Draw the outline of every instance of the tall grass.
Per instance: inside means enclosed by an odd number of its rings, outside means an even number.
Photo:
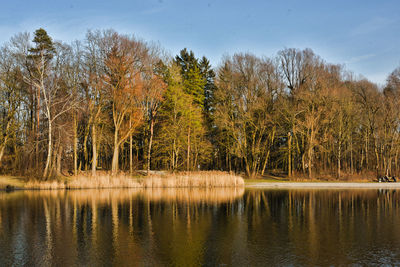
[[[206,172],[201,172],[183,173],[164,175],[166,176],[151,176],[147,178],[143,179],[143,186],[147,188],[179,188],[186,187],[184,188],[199,187],[207,188],[210,187],[240,187],[244,186],[244,181],[241,177],[227,173],[223,172],[210,171]]]
[[[151,175],[147,177],[139,178],[133,178],[127,175],[121,174],[117,176],[112,176],[108,174],[102,174],[94,177],[82,175],[75,176],[65,180],[47,181],[28,181],[23,188],[30,189],[88,189],[111,188],[203,188],[226,187],[244,187],[244,180],[240,177],[229,173],[212,171],[206,172],[194,172],[188,173],[166,174],[165,175],[159,174]]]

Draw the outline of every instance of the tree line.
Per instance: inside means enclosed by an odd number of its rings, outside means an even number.
[[[220,170],[244,173],[251,178],[273,172],[285,174],[290,177],[302,176],[312,178],[326,176],[341,178],[356,175],[399,175],[400,129],[400,68],[395,69],[388,77],[383,89],[363,78],[356,78],[341,65],[327,63],[310,49],[285,48],[272,57],[260,57],[250,53],[239,53],[223,57],[221,64],[214,69],[206,57],[198,58],[186,48],[174,57],[166,56],[158,46],[131,36],[123,35],[111,30],[87,32],[85,39],[68,44],[53,40],[44,29],[37,29],[33,37],[28,33],[17,34],[0,48],[0,171],[46,179],[63,175],[90,172],[94,176],[98,170],[111,171],[114,175],[120,171],[133,173],[137,170],[168,170],[173,171]]]

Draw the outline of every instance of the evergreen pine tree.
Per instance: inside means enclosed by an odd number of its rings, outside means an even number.
[[[183,80],[183,84],[185,92],[190,95],[193,96],[193,100],[194,104],[204,109],[204,98],[205,100],[204,92],[204,88],[206,84],[206,80],[200,69],[198,61],[195,57],[193,51],[187,52],[186,48],[180,51],[180,55],[176,56],[175,62],[181,67],[181,73]]]
[[[34,44],[35,42],[35,47],[29,49],[30,54],[29,57],[30,58],[34,60],[39,60],[43,55],[46,62],[46,63],[50,61],[53,57],[55,52],[55,49],[54,44],[51,38],[43,28],[40,28],[35,31],[35,36],[33,40]]]

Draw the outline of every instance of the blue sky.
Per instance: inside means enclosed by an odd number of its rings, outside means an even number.
[[[400,65],[400,0],[362,0],[358,1],[330,0],[309,1],[305,0],[271,1],[232,0],[184,1],[161,0],[137,1],[102,1],[88,0],[44,1],[14,0],[4,2],[0,11],[0,42],[5,42],[16,33],[26,31],[31,32],[40,27],[44,27],[54,39],[69,42],[76,39],[83,39],[88,29],[105,29],[112,28],[121,33],[133,34],[145,40],[158,42],[173,56],[185,47],[194,51],[197,56],[207,56],[214,66],[218,65],[223,55],[238,52],[250,52],[262,56],[273,56],[280,50],[286,47],[304,48],[308,47],[327,61],[333,63],[345,64],[346,69],[354,72],[382,85],[390,72]]]

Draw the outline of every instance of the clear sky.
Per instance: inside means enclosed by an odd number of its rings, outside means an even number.
[[[362,75],[382,85],[390,72],[400,65],[400,0],[314,0],[261,1],[241,0],[208,0],[204,1],[164,0],[127,0],[123,1],[69,0],[60,1],[56,0],[2,0],[0,12],[0,42],[3,43],[16,33],[26,31],[31,32],[40,27],[45,28],[53,39],[68,42],[77,39],[83,39],[88,29],[105,29],[112,28],[121,33],[133,34],[145,40],[158,42],[173,56],[185,47],[194,51],[196,56],[207,56],[215,67],[223,55],[238,52],[251,52],[260,56],[272,56],[285,47],[310,48],[328,62],[333,63],[345,64],[346,69]]]

